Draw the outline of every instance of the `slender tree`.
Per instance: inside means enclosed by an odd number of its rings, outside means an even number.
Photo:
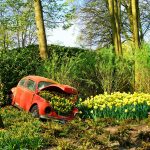
[[[79,6],[81,7],[78,13],[77,12],[79,22],[80,32],[80,36],[78,40],[83,44],[89,47],[94,46],[95,46],[98,48],[105,47],[109,47],[112,43],[113,45],[112,36],[112,28],[110,23],[108,6],[107,1],[103,0],[102,1],[96,0],[86,0],[84,5],[83,6]],[[75,6],[78,8],[80,7]]]
[[[139,37],[139,16],[138,18],[139,7],[138,9],[139,1],[137,0],[131,0],[132,11],[133,25],[133,30],[134,40],[133,38],[136,49],[137,48],[138,48],[140,44]]]
[[[45,31],[43,16],[42,9],[41,0],[34,0],[35,16],[36,23],[37,29],[38,39],[39,45],[40,55],[42,59],[46,59],[47,57],[47,43]]]
[[[138,48],[142,40],[143,42],[144,40],[144,36],[145,38],[148,34],[150,30],[150,0],[145,0],[141,1],[135,0],[124,0],[122,1],[123,11],[122,9],[123,15],[123,29],[125,34],[127,38],[125,39],[133,41],[134,45]]]
[[[116,55],[118,56],[122,54],[121,44],[120,29],[120,15],[119,17],[120,13],[120,1],[118,0],[108,0],[109,9],[111,21],[112,29],[112,34],[114,46]]]
[[[111,25],[109,9],[108,0],[83,0],[81,4],[76,4],[77,10],[77,14],[80,30],[80,35],[79,42],[85,46],[92,46],[100,48],[101,47],[108,47],[115,42],[112,41],[112,25]],[[133,22],[132,9],[131,0],[114,0],[113,2],[115,6],[117,1],[118,9],[118,15],[120,28],[121,38],[121,43],[123,43],[127,41],[134,41],[133,26]],[[138,15],[140,22],[139,20],[140,36],[140,41],[144,41],[147,36],[149,35],[150,27],[150,0],[142,0],[144,1],[139,1],[139,11]]]
[[[118,46],[119,55],[122,55],[122,51],[121,40],[121,34],[120,36],[121,32],[121,4],[120,0],[114,0],[114,12],[115,12],[114,16],[115,16],[116,30],[117,34],[116,32],[117,36],[117,46],[118,44],[117,48]]]
[[[29,1],[19,0],[10,0],[12,1],[5,0],[1,0],[4,2],[0,3],[0,49],[2,50],[6,50],[18,47],[24,47],[30,44],[34,44],[37,40],[37,37],[35,32],[36,30],[35,20],[34,15],[34,11],[33,2]]]

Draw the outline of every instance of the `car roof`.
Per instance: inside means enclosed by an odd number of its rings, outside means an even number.
[[[36,82],[45,81],[46,82],[50,82],[56,84],[58,84],[58,82],[54,81],[54,80],[43,77],[34,75],[30,75],[23,78],[26,79],[30,79]]]

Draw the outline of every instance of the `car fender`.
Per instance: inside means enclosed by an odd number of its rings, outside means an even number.
[[[48,107],[50,107],[50,103],[46,102],[40,102],[38,103],[39,113],[41,115],[45,115],[45,109]]]
[[[29,107],[29,112],[33,106],[36,105],[38,106],[39,112],[40,115],[44,115],[45,114],[45,110],[47,107],[51,107],[50,104],[51,103],[42,98],[38,95],[35,95],[34,100],[30,108]]]

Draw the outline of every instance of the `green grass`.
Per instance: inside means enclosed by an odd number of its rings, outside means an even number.
[[[114,148],[110,145],[116,141],[120,144],[116,146],[118,148],[123,146],[126,148],[131,146],[136,145],[131,138],[129,142],[127,138],[125,138],[130,136],[131,126],[136,126],[138,127],[142,125],[150,126],[150,120],[149,118],[142,120],[138,122],[135,120],[127,120],[119,121],[115,119],[109,118],[102,118],[95,121],[91,119],[86,119],[84,120],[77,117],[77,118],[72,121],[65,123],[67,124],[62,124],[53,120],[50,120],[46,122],[42,122],[37,119],[33,118],[30,114],[20,110],[11,106],[7,106],[0,109],[0,111],[5,127],[4,129],[0,129],[0,149],[12,150],[21,149],[32,149],[36,150],[40,149],[46,149],[50,148],[54,150],[85,150],[90,149],[94,150],[101,149],[112,149]],[[148,130],[143,133],[137,132],[137,142],[142,141],[139,144],[142,149],[142,147],[147,148],[149,144],[146,140],[148,139],[146,135],[149,135]],[[110,132],[106,131],[107,127],[119,129],[115,134]],[[138,136],[140,140],[138,141]],[[142,138],[144,137],[145,141]],[[128,143],[128,145],[125,144]]]
[[[28,114],[11,107],[5,107],[7,108],[2,108],[1,111],[2,116],[5,127],[5,129],[0,131],[0,148],[3,149],[9,149],[7,150],[16,149],[21,149],[25,148],[30,149],[37,149],[41,147],[42,145],[42,140],[43,140],[40,136],[39,131],[40,133],[40,123],[38,120],[34,119]]]

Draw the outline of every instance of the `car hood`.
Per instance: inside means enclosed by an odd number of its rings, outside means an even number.
[[[47,90],[53,91],[51,90],[58,91],[62,91],[69,94],[77,94],[78,93],[76,89],[68,85],[58,84],[54,84],[50,85],[41,89],[40,91]]]

